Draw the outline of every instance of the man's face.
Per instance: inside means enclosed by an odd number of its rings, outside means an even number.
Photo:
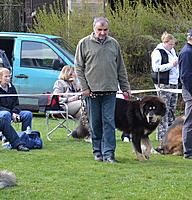
[[[100,39],[102,41],[105,39],[108,34],[109,30],[109,26],[107,22],[103,24],[105,25],[101,26],[103,25],[99,22],[98,21],[94,27],[94,29],[95,37]]]

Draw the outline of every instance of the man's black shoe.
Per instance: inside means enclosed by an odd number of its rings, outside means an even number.
[[[30,150],[24,145],[22,144],[17,147],[17,151],[24,151],[25,152]]]
[[[104,162],[115,163],[119,162],[118,161],[111,157],[108,158],[104,160],[102,161]]]

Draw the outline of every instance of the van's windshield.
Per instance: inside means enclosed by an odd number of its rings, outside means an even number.
[[[61,38],[52,38],[51,40],[57,45],[65,51],[69,53],[74,56],[75,54],[75,48],[74,48],[63,39]]]

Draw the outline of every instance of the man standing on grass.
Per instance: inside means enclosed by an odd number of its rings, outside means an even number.
[[[100,161],[113,163],[116,162],[114,153],[116,148],[115,127],[115,115],[116,93],[118,90],[118,83],[125,96],[130,97],[131,93],[127,75],[122,56],[119,43],[112,37],[108,36],[109,28],[109,23],[107,19],[102,17],[94,18],[93,27],[94,32],[90,35],[80,40],[77,46],[75,58],[75,63],[76,71],[82,90],[82,95],[86,97],[86,101],[88,109],[90,128],[92,138],[92,142],[94,158],[96,161]]]
[[[185,102],[185,120],[183,124],[182,136],[183,140],[184,154],[184,158],[188,159],[192,159],[192,29],[188,32],[187,37],[188,42],[185,45],[181,51],[179,55],[179,62],[180,78],[182,85],[182,95]]]

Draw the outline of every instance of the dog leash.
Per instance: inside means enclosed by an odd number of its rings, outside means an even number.
[[[137,100],[142,101],[142,98],[137,97],[133,95],[131,95],[131,97]]]
[[[109,95],[116,94],[116,92],[107,92],[101,93],[91,92],[90,95],[91,98],[96,98],[98,96],[105,96]]]

